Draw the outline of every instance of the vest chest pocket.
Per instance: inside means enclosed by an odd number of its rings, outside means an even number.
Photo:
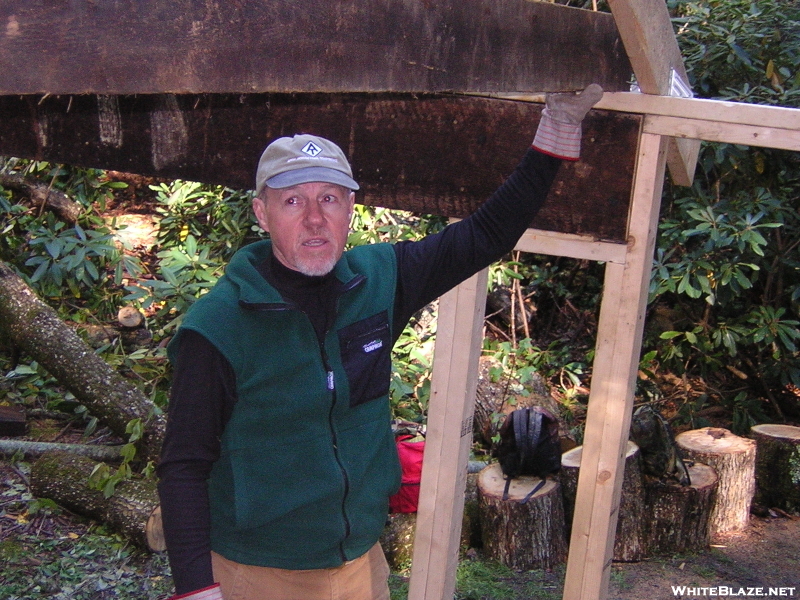
[[[350,406],[354,407],[387,394],[389,389],[391,370],[391,338],[387,311],[378,314],[348,326],[338,331],[339,342],[343,366],[348,378],[350,390]]]

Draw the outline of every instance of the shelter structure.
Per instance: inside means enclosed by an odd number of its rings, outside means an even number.
[[[0,3],[0,119],[0,154],[203,181],[249,189],[256,158],[266,142],[279,135],[310,131],[338,140],[355,166],[365,203],[458,217],[467,215],[509,174],[534,132],[543,92],[576,90],[596,81],[608,92],[586,120],[583,158],[562,169],[547,204],[518,245],[519,250],[605,262],[605,283],[564,593],[567,600],[595,600],[606,597],[662,186],[667,168],[676,184],[691,184],[700,139],[800,150],[800,110],[690,99],[683,65],[664,0],[609,0],[611,15],[524,0],[445,0],[433,3],[408,0],[207,1],[112,3],[83,0],[55,5],[6,0]],[[409,599],[439,600],[453,597],[487,279],[485,270],[441,298],[426,449]],[[633,75],[640,92],[627,92]]]

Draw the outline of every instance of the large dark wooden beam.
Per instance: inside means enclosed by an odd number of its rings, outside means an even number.
[[[303,132],[319,133],[339,143],[349,157],[362,188],[357,201],[368,204],[461,218],[473,212],[511,172],[531,142],[541,113],[541,105],[475,97],[356,94],[256,94],[252,95],[162,95],[144,96],[0,97],[0,154],[226,185],[238,189],[252,189],[256,162],[264,146],[275,137]],[[584,123],[584,154],[578,163],[565,163],[551,193],[551,199],[532,225],[539,228],[624,242],[641,116],[593,110]]]
[[[81,94],[327,92],[553,91],[581,89],[593,81],[610,91],[626,90],[632,71],[612,15],[527,0],[235,0],[224,1],[176,0],[33,2],[26,0],[0,1],[0,94]]]

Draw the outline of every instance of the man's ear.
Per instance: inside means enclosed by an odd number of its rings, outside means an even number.
[[[253,212],[259,225],[264,231],[269,232],[268,221],[266,215],[266,198],[255,196],[252,201]]]

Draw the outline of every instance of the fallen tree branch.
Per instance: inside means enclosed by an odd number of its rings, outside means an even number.
[[[31,491],[37,497],[49,498],[68,510],[106,523],[139,546],[153,550],[163,550],[163,538],[159,538],[160,532],[160,514],[158,510],[158,498],[155,479],[132,479],[119,482],[112,497],[105,498],[103,492],[89,487],[88,480],[96,464],[90,458],[61,453],[49,453],[44,455],[31,466]]]
[[[71,224],[75,224],[82,211],[81,205],[73,201],[64,193],[37,181],[26,180],[23,176],[13,173],[0,174],[0,185],[6,188],[24,193],[29,197],[33,207],[40,209],[47,208],[56,214],[60,219]]]
[[[144,426],[144,432],[138,447],[140,452],[138,456],[147,461],[157,459],[164,433],[166,420],[162,414],[157,414],[155,405],[132,383],[120,375],[101,358],[70,328],[60,320],[54,310],[43,302],[8,265],[0,261],[0,329],[17,345],[41,365],[74,395],[78,401],[87,407],[88,411],[120,437],[127,439],[126,427],[131,420],[140,419]]]
[[[49,452],[61,452],[73,455],[84,456],[96,461],[113,462],[121,460],[120,446],[39,442],[0,439],[0,455],[11,456],[21,454],[26,458],[38,457]]]

